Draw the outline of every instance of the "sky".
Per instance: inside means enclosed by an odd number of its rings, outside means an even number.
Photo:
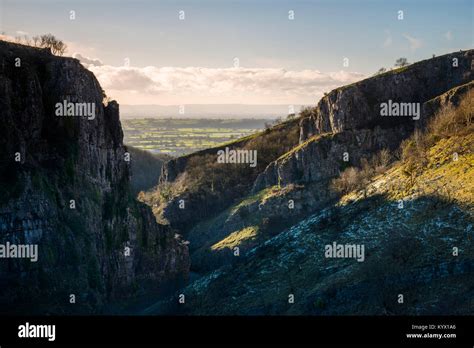
[[[332,89],[370,76],[381,67],[391,68],[398,57],[405,57],[412,62],[455,51],[474,47],[474,0],[421,0],[397,1],[375,0],[327,0],[323,1],[275,0],[189,0],[185,1],[137,0],[0,0],[0,33],[6,37],[51,33],[68,44],[67,55],[79,58],[86,67],[93,71],[108,95],[122,104],[136,105],[145,104],[173,105],[196,104],[315,104],[322,95]],[[404,19],[399,19],[402,10]]]

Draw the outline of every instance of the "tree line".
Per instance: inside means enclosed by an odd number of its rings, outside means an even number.
[[[17,36],[14,38],[14,42],[35,47],[42,48],[49,48],[52,54],[56,55],[61,56],[65,53],[67,49],[67,45],[61,40],[57,38],[52,34],[48,33],[49,34],[37,35],[30,38],[29,36],[25,35],[21,36]]]

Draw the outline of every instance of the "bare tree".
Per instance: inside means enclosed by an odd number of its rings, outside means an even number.
[[[40,41],[40,37],[38,36],[33,36],[32,39],[32,43],[34,47],[38,47],[38,45]]]
[[[407,58],[404,58],[402,57],[397,59],[394,66],[397,67],[403,67],[409,65],[408,60],[407,62]]]
[[[31,46],[31,38],[30,40],[29,36],[25,35],[24,34],[23,39],[24,44]]]
[[[56,38],[56,37],[51,34],[40,35],[40,40],[39,47],[45,48],[49,48],[53,54],[61,56],[66,52],[67,46],[64,42]]]

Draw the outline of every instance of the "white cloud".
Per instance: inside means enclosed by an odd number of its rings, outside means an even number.
[[[447,31],[444,35],[445,38],[449,41],[451,41],[453,37],[451,31]]]
[[[97,57],[98,55],[97,50],[95,47],[85,44],[74,41],[66,41],[67,49],[66,54],[72,56],[80,55],[85,58],[90,57]]]
[[[422,43],[421,40],[415,38],[409,35],[405,34],[403,36],[408,40],[410,47],[413,50],[415,50],[421,47]]]
[[[274,104],[302,104],[315,103],[323,94],[336,87],[354,82],[363,78],[364,74],[343,71],[324,73],[317,70],[287,70],[280,68],[215,68],[193,67],[159,67],[149,66],[141,68],[133,67],[102,65],[95,65],[83,63],[95,74],[107,94],[124,104],[174,104],[217,103]]]
[[[88,67],[89,66],[99,66],[103,65],[102,61],[98,59],[86,57],[78,53],[75,53],[71,56],[81,61],[82,64]]]
[[[94,48],[82,46],[67,41],[69,52],[82,52],[71,55],[80,60],[83,65],[94,73],[108,95],[123,104],[222,104],[226,103],[259,104],[314,104],[325,93],[337,87],[355,82],[365,77],[362,73],[342,71],[325,73],[314,69],[298,70],[289,70],[281,68],[248,68],[244,67],[234,68],[176,67],[133,67],[105,65],[100,59],[92,58],[96,56]],[[14,39],[6,35],[0,35],[0,39]],[[86,49],[84,54],[80,49]]]

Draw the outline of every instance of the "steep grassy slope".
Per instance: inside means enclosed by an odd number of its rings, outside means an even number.
[[[302,185],[290,185],[282,187],[276,186],[262,190],[255,194],[249,196],[212,218],[199,223],[190,230],[187,236],[192,259],[192,270],[200,273],[212,271],[224,264],[239,261],[234,255],[237,246],[239,254],[245,256],[249,250],[273,237],[288,227],[296,223],[316,210],[323,207],[333,201],[337,195],[323,189],[331,184],[327,181],[325,182]],[[321,192],[326,193],[323,197]]]
[[[455,108],[448,106],[442,109],[423,133],[416,133],[401,146],[402,158],[383,173],[375,176],[363,188],[343,195],[335,202],[305,218],[293,226],[274,236],[269,236],[238,256],[233,256],[235,261],[218,268],[194,282],[182,291],[186,296],[186,305],[177,305],[176,298],[158,303],[147,309],[144,313],[163,313],[179,311],[184,314],[288,314],[342,315],[359,314],[419,315],[434,314],[473,314],[472,300],[474,285],[474,159],[474,99],[472,92],[465,95],[462,103]],[[240,230],[240,235],[230,234],[212,243],[210,250],[241,246],[259,237],[260,229],[247,227]],[[325,258],[325,246],[334,243],[363,245],[365,250],[363,261],[359,262],[353,258]],[[277,194],[273,188],[254,197],[255,203]],[[289,302],[289,295],[294,295],[294,303]],[[403,303],[398,302],[403,294]]]
[[[244,254],[251,248],[276,235],[288,227],[333,202],[348,188],[364,187],[372,176],[384,170],[391,163],[402,157],[402,153],[398,148],[384,149],[384,144],[390,143],[397,144],[401,134],[392,130],[374,129],[376,130],[360,130],[356,132],[344,132],[315,135],[283,155],[273,163],[278,163],[279,175],[278,184],[256,191],[213,218],[202,221],[192,228],[187,235],[192,256],[192,269],[197,272],[208,272],[223,264],[237,261],[233,255],[235,246],[216,249],[212,245],[222,243],[226,238],[239,239],[247,234],[250,228],[259,232],[239,245],[239,252]],[[474,87],[473,82],[457,87],[423,104],[425,108],[430,108],[430,112],[454,105],[459,105],[460,99]],[[293,166],[286,161],[296,161],[301,164],[303,174],[297,175]],[[411,162],[423,163],[425,155],[420,153]],[[344,151],[350,152],[351,160],[347,162],[342,161]],[[426,123],[418,128],[426,128]],[[383,150],[377,153],[376,149]],[[255,187],[259,186],[257,181]]]

